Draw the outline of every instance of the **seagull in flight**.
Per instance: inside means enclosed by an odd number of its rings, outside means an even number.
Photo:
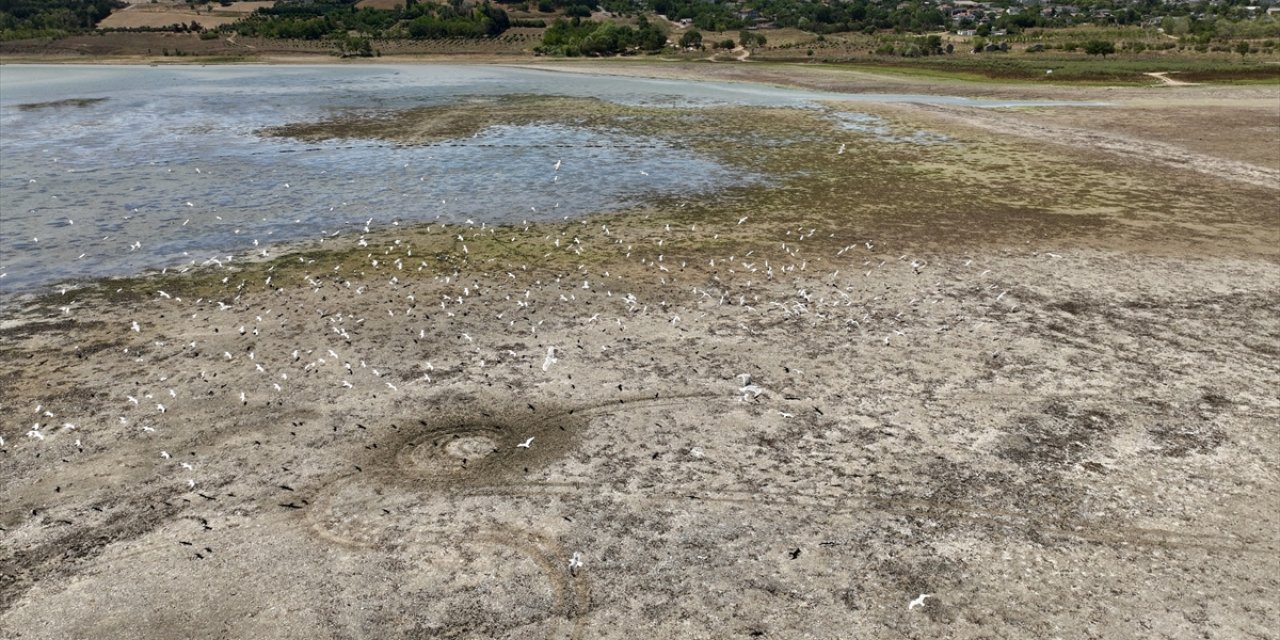
[[[524,442],[517,445],[516,444],[517,448],[524,448],[528,449],[531,448],[531,445],[535,438],[531,437]]]
[[[908,609],[911,610],[917,607],[921,607],[925,606],[925,600],[930,597],[933,597],[933,594],[921,594],[909,603]]]

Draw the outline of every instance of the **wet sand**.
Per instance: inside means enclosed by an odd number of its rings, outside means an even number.
[[[221,270],[111,281],[31,301],[0,329],[0,485],[0,636],[25,638],[314,637],[698,638],[995,637],[1275,637],[1280,498],[1275,474],[1279,333],[1275,170],[1263,152],[1235,156],[1150,131],[1110,114],[1108,124],[1134,140],[1221,162],[1208,168],[1148,162],[1069,137],[1046,144],[1027,126],[1003,132],[953,113],[886,104],[875,111],[894,129],[941,131],[950,145],[892,144],[837,129],[802,110],[703,109],[693,113],[595,111],[592,122],[685,139],[692,149],[779,174],[778,183],[658,202],[634,211],[534,226],[438,225],[345,235]],[[812,133],[783,145],[725,137],[735,131]],[[1010,120],[1079,128],[1053,110],[1020,110]],[[560,123],[578,112],[566,108],[543,118]]]

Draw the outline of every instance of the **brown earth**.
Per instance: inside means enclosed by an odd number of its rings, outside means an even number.
[[[0,42],[0,61],[7,63],[146,63],[158,64],[179,63],[297,63],[310,64],[338,62],[336,45],[331,41],[320,40],[250,38],[231,35],[205,40],[195,33],[102,32],[55,39],[40,39]],[[379,62],[422,62],[434,59],[467,62],[488,62],[532,59],[532,50],[541,43],[541,29],[514,28],[495,38],[473,39],[463,38],[436,40],[372,40],[371,44],[380,55]],[[367,63],[373,59],[360,59]]]
[[[342,117],[270,133],[318,138],[366,136],[430,145],[500,122],[550,121],[649,134],[778,179],[573,222],[530,226],[435,225],[339,236],[221,269],[100,283],[35,300],[3,319],[0,377],[0,636],[18,638],[419,638],[855,638],[1275,638],[1280,624],[1280,478],[1276,471],[1280,336],[1276,162],[1265,149],[1280,142],[1265,104],[1278,89],[1172,87],[1155,102],[1145,92],[1072,89],[1037,95],[1105,100],[1108,108],[981,111],[859,104],[904,137],[921,130],[947,136],[945,144],[909,144],[839,129],[813,109],[642,109],[581,100],[524,98],[405,112],[374,121]],[[759,80],[812,86],[883,87],[890,81],[762,66]],[[731,66],[608,66],[583,70],[747,79]],[[986,95],[1029,96],[1024,87],[989,86]],[[577,152],[566,149],[560,179],[573,179]],[[1101,130],[1137,145],[1098,145]],[[1234,128],[1256,116],[1264,122],[1246,134]]]
[[[132,3],[122,9],[116,11],[99,23],[99,28],[105,29],[126,28],[162,28],[177,24],[187,24],[193,21],[206,28],[212,28],[232,23],[259,8],[272,6],[274,2],[260,1],[262,2],[238,2],[224,7],[215,3],[195,9],[185,3],[164,2],[160,3]]]

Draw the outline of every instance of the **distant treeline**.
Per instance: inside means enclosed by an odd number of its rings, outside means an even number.
[[[570,19],[558,19],[545,31],[542,45],[537,49],[538,53],[572,56],[600,56],[634,52],[653,52],[661,50],[667,44],[667,33],[650,22],[642,15],[635,27],[608,22],[583,21],[578,16]]]
[[[54,37],[91,30],[114,9],[126,5],[118,0],[0,0],[0,40],[7,40],[37,37]]]
[[[654,25],[681,21],[699,31],[744,33],[770,27],[792,27],[817,34],[857,32],[911,34],[972,30],[977,37],[1003,37],[1089,23],[1110,28],[1160,26],[1164,34],[1197,46],[1280,36],[1280,22],[1251,0],[1074,0],[1069,4],[1001,0],[944,11],[932,0],[879,0],[405,0],[404,5],[388,9],[358,8],[358,0],[280,0],[216,31],[266,38],[311,40],[480,38],[498,36],[511,27],[545,27],[556,13],[542,47],[543,52],[586,55],[658,50],[659,37],[666,38]],[[0,40],[60,36],[91,30],[114,9],[126,6],[119,0],[0,0]],[[928,55],[937,49],[927,42],[912,42],[896,53]],[[502,7],[548,14],[548,20],[529,19],[513,20]],[[601,11],[623,18],[625,24],[589,19]],[[173,30],[202,31],[193,25],[177,24]],[[648,22],[628,27],[634,18],[647,18]],[[191,5],[211,5],[210,0],[191,0]]]
[[[310,0],[306,2],[280,1],[273,7],[260,9],[244,19],[223,28],[247,36],[313,40],[356,33],[375,38],[401,38],[488,37],[499,35],[511,27],[511,20],[505,11],[486,2],[469,6],[460,0],[453,0],[446,5],[408,0],[405,6],[389,10],[355,7],[356,0]]]

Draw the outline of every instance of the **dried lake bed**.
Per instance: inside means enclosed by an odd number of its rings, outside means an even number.
[[[452,101],[284,115],[243,130],[258,144],[360,148],[384,168],[479,140],[538,139],[537,147],[478,147],[509,161],[500,206],[415,218],[437,195],[389,200],[373,225],[357,210],[281,244],[217,247],[235,259],[101,281],[46,279],[10,304],[0,336],[0,479],[0,633],[23,638],[109,637],[635,637],[1273,637],[1277,622],[1277,431],[1277,171],[1264,142],[1280,140],[1274,88],[1073,89],[1070,95],[991,85],[992,98],[1081,102],[1004,108],[884,101],[849,106],[830,96],[888,80],[795,67],[790,81],[824,93],[795,103],[661,103],[602,99],[569,91],[499,92]],[[603,210],[547,215],[544,195],[609,199]],[[365,169],[335,162],[323,169],[379,196]],[[1197,126],[1150,129],[1150,111]],[[677,75],[736,81],[691,65]],[[480,187],[462,181],[444,199],[455,202]],[[1229,153],[1197,138],[1240,138]]]

